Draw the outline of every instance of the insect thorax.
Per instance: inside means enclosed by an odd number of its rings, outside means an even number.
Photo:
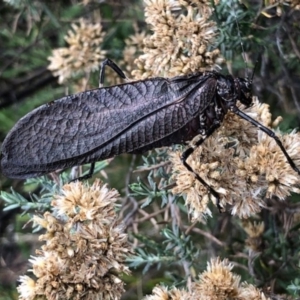
[[[252,80],[245,78],[235,78],[230,75],[224,76],[218,73],[217,82],[217,93],[222,103],[222,106],[224,106],[228,109],[236,105],[237,99],[243,104],[247,106],[251,106],[252,102],[252,91],[251,93],[252,85]]]

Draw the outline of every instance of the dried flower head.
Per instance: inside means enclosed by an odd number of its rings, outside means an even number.
[[[264,222],[253,222],[249,220],[245,220],[242,222],[243,228],[246,232],[248,236],[245,242],[248,248],[255,252],[257,252],[261,250],[262,244],[263,243],[262,236],[264,232],[265,227]]]
[[[271,300],[271,298],[267,297],[262,291],[251,284],[246,283],[242,283],[239,289],[239,293],[238,298],[240,300]]]
[[[125,40],[125,47],[123,51],[123,60],[121,61],[121,65],[124,65],[125,70],[129,76],[130,77],[132,73],[132,71],[136,69],[137,67],[136,62],[137,62],[136,58],[142,55],[142,50],[144,46],[144,40],[146,37],[146,32],[142,31],[140,33],[136,25],[135,27],[134,25],[135,33]],[[139,68],[140,66],[140,71],[142,71],[143,67],[140,63]]]
[[[55,197],[53,204],[56,214],[45,213],[43,217],[34,217],[34,222],[46,229],[46,233],[39,237],[46,243],[37,252],[37,256],[31,259],[33,274],[37,277],[35,281],[26,276],[21,277],[21,284],[18,288],[20,299],[34,299],[39,296],[44,296],[48,299],[119,299],[124,291],[123,283],[118,274],[123,272],[129,273],[128,269],[124,264],[124,259],[130,251],[127,241],[127,236],[123,231],[123,225],[118,222],[114,207],[115,202],[119,196],[117,191],[108,189],[105,185],[101,185],[98,180],[91,186],[85,185],[80,182],[67,184],[62,189],[62,194]]]
[[[263,234],[265,227],[264,222],[254,222],[246,220],[245,220],[241,223],[243,224],[243,228],[246,232],[250,238],[255,238],[259,237]]]
[[[74,23],[71,25],[73,30],[69,30],[65,39],[69,47],[59,48],[52,51],[52,56],[49,57],[50,63],[47,69],[51,70],[54,76],[59,76],[58,83],[63,83],[71,77],[78,74],[85,73],[87,74],[98,69],[105,56],[106,52],[100,48],[105,34],[102,30],[101,22],[99,22],[92,24],[81,18],[78,23],[79,24]]]
[[[236,298],[238,294],[238,290],[240,282],[240,276],[236,275],[231,272],[233,265],[229,263],[227,259],[222,261],[218,258],[210,261],[207,266],[207,270],[200,274],[198,281],[193,283],[192,289],[193,293],[199,297],[194,299],[231,299]]]
[[[195,150],[188,160],[189,164],[195,172],[220,194],[221,206],[231,205],[231,211],[233,215],[237,215],[242,218],[246,218],[253,214],[258,213],[265,204],[265,199],[275,196],[283,201],[292,192],[299,192],[300,177],[291,167],[282,152],[274,140],[249,123],[232,113],[227,113],[220,129],[219,129],[199,147]],[[194,219],[200,218],[211,213],[207,206],[210,195],[205,187],[183,166],[178,152],[171,155],[174,173],[173,177],[176,182],[176,187],[172,190],[176,194],[181,194],[185,195],[189,211]],[[276,131],[285,148],[296,164],[300,167],[300,155],[298,150],[300,146],[300,134],[295,132],[282,136],[279,131]],[[272,126],[272,120],[268,105],[259,103],[257,99],[254,99],[254,105],[243,111],[267,127]]]
[[[216,26],[215,22],[209,20],[212,14],[212,10],[210,1],[190,1],[178,0],[174,1],[168,0],[145,0],[145,13],[146,23],[149,24],[153,34],[144,38],[144,54],[139,57],[136,62],[140,70],[133,71],[132,74],[137,79],[158,76],[171,77],[177,75],[190,73],[216,67],[222,60],[219,49],[212,50],[210,49],[216,35]]]
[[[18,287],[18,291],[21,293],[20,298],[21,299],[28,300],[35,299],[36,295],[36,283],[33,279],[28,276],[24,275],[25,276],[20,276],[19,283],[20,281],[20,285]]]
[[[153,290],[153,294],[145,297],[144,296],[143,300],[181,300],[183,299],[188,300],[189,298],[189,294],[187,291],[178,289],[176,288],[168,289],[167,287],[161,286],[156,286]]]
[[[77,79],[77,77],[72,83],[72,88],[74,92],[75,93],[79,93],[83,91],[90,90],[96,87],[91,84],[90,77],[88,76],[80,78]]]
[[[207,265],[207,270],[206,270],[200,274],[198,279],[192,282],[189,291],[173,288],[169,289],[162,286],[156,286],[153,290],[152,295],[144,297],[143,300],[211,300],[225,300],[229,299],[244,300],[270,300],[261,290],[252,285],[245,282],[240,283],[240,277],[232,272],[233,265],[226,259],[222,260],[219,258],[213,258]]]

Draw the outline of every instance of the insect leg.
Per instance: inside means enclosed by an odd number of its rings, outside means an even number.
[[[195,149],[199,146],[219,127],[220,127],[220,122],[213,124],[206,133],[206,135],[196,142],[195,146],[189,148],[184,151],[181,156],[181,160],[183,164],[189,171],[193,173],[198,181],[207,188],[212,195],[216,198],[217,202],[217,206],[220,212],[222,211],[222,207],[220,205],[220,198],[218,193],[211,187],[196,173],[194,171],[190,165],[187,162],[188,157],[193,153]]]
[[[118,75],[124,79],[127,79],[126,75],[124,73],[120,68],[120,67],[116,65],[113,61],[107,58],[101,63],[100,72],[99,87],[102,87],[104,82],[105,68],[107,66],[111,67]],[[94,172],[95,164],[96,163],[91,163],[89,172],[85,175],[77,178],[71,181],[84,180],[91,178]]]
[[[249,122],[253,125],[257,127],[264,132],[269,136],[274,139],[277,144],[278,145],[285,156],[288,162],[293,169],[300,175],[300,171],[297,167],[294,162],[288,154],[279,138],[277,137],[273,131],[266,127],[261,124],[237,108],[238,107],[233,106],[231,109],[232,112],[239,116],[243,119]]]
[[[94,173],[95,163],[96,162],[94,162],[90,164],[90,169],[88,173],[88,174],[78,177],[70,181],[71,182],[86,180],[92,177],[93,173]]]
[[[117,64],[116,64],[111,60],[107,58],[101,63],[100,72],[99,87],[102,87],[104,82],[104,79],[105,67],[108,66],[114,70],[121,78],[126,79],[127,79],[126,75],[124,73]]]

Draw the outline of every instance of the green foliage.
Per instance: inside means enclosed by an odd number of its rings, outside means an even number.
[[[0,191],[0,197],[4,202],[5,208],[2,210],[7,211],[19,208],[25,213],[36,210],[40,212],[43,212],[51,210],[51,202],[54,196],[55,195],[60,193],[60,190],[63,185],[71,181],[73,174],[68,171],[62,173],[58,176],[56,182],[46,176],[39,177],[26,179],[24,183],[24,188],[23,188],[26,193],[30,193],[30,199],[25,198],[24,196],[17,192],[11,187],[11,192]],[[107,161],[101,161],[96,163],[94,171],[98,173],[106,167],[107,167],[108,163]],[[86,176],[89,172],[89,165],[87,165],[86,171],[82,172],[82,176]],[[34,193],[35,189],[39,193]],[[79,176],[75,175],[75,179]]]
[[[291,294],[296,296],[300,294],[300,279],[298,278],[296,278],[292,283],[292,284],[287,287],[287,291],[288,289],[291,293]]]
[[[159,269],[163,266],[170,266],[174,264],[180,265],[187,262],[188,267],[198,260],[200,250],[196,248],[191,240],[191,236],[186,236],[176,225],[173,230],[165,227],[161,232],[162,239],[158,242],[150,239],[142,235],[134,235],[143,245],[143,247],[139,247],[134,250],[136,254],[128,258],[129,266],[133,268],[143,267],[143,274],[147,273],[151,267],[155,267]],[[172,282],[173,285],[178,285],[179,282]],[[177,274],[178,278],[182,281],[182,278]]]

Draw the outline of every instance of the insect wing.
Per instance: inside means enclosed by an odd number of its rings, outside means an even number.
[[[132,152],[166,137],[181,128],[198,115],[203,105],[201,90],[209,77],[195,80],[184,81],[180,84],[164,78],[157,78],[83,92],[78,94],[68,96],[37,108],[21,119],[8,134],[2,146],[2,152],[1,165],[4,175],[14,178],[24,178],[33,177],[59,169],[96,161],[126,152]]]

